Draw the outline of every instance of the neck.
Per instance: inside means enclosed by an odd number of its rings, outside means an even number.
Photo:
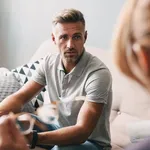
[[[67,65],[67,62],[65,66],[65,62],[63,66],[66,74],[70,72],[71,72],[71,70],[77,65],[75,64],[71,64]]]

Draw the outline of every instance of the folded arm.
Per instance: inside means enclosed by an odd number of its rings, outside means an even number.
[[[102,112],[103,104],[86,101],[85,101],[78,115],[77,121],[75,125],[71,126],[48,132],[46,132],[38,133],[39,139],[37,144],[45,144],[60,145],[79,144],[85,142],[93,131],[95,127]]]

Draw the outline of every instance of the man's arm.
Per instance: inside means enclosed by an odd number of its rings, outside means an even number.
[[[15,93],[9,96],[3,100],[0,104],[0,116],[5,115],[3,114],[8,114],[10,111],[16,113],[20,112],[22,106],[27,102],[33,98],[43,87],[43,86],[31,80],[32,81],[27,82],[22,88]]]
[[[38,143],[36,144],[45,144],[60,145],[79,144],[80,144],[86,141],[94,129],[102,112],[103,104],[86,101],[85,101],[80,111],[78,116],[76,125],[62,128],[60,129],[48,132],[46,132],[38,133]]]

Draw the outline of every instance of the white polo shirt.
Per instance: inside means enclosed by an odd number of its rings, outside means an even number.
[[[59,118],[58,120],[61,127],[71,126],[76,124],[78,114],[82,105],[84,102],[85,98],[93,102],[98,103],[104,103],[102,114],[99,118],[99,120],[94,130],[88,139],[97,142],[103,146],[110,146],[110,137],[109,122],[109,118],[112,100],[112,80],[111,75],[107,67],[96,57],[85,51],[84,52],[80,60],[70,73],[66,74],[62,64],[61,59],[59,54],[52,54],[47,56],[40,65],[35,76],[33,78],[34,81],[42,85],[48,85],[48,90],[49,96],[51,101],[61,101],[59,108]]]

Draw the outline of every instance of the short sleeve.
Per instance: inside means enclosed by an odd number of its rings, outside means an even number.
[[[108,69],[106,68],[102,69],[100,69],[90,73],[86,83],[85,90],[87,99],[94,102],[101,103],[105,103],[105,104],[107,103],[108,97],[110,93],[111,91],[112,93],[112,78],[110,73]]]
[[[36,72],[32,78],[32,80],[40,84],[45,86],[46,85],[45,72],[45,66],[46,58],[45,58],[40,62],[39,66],[36,70]]]

